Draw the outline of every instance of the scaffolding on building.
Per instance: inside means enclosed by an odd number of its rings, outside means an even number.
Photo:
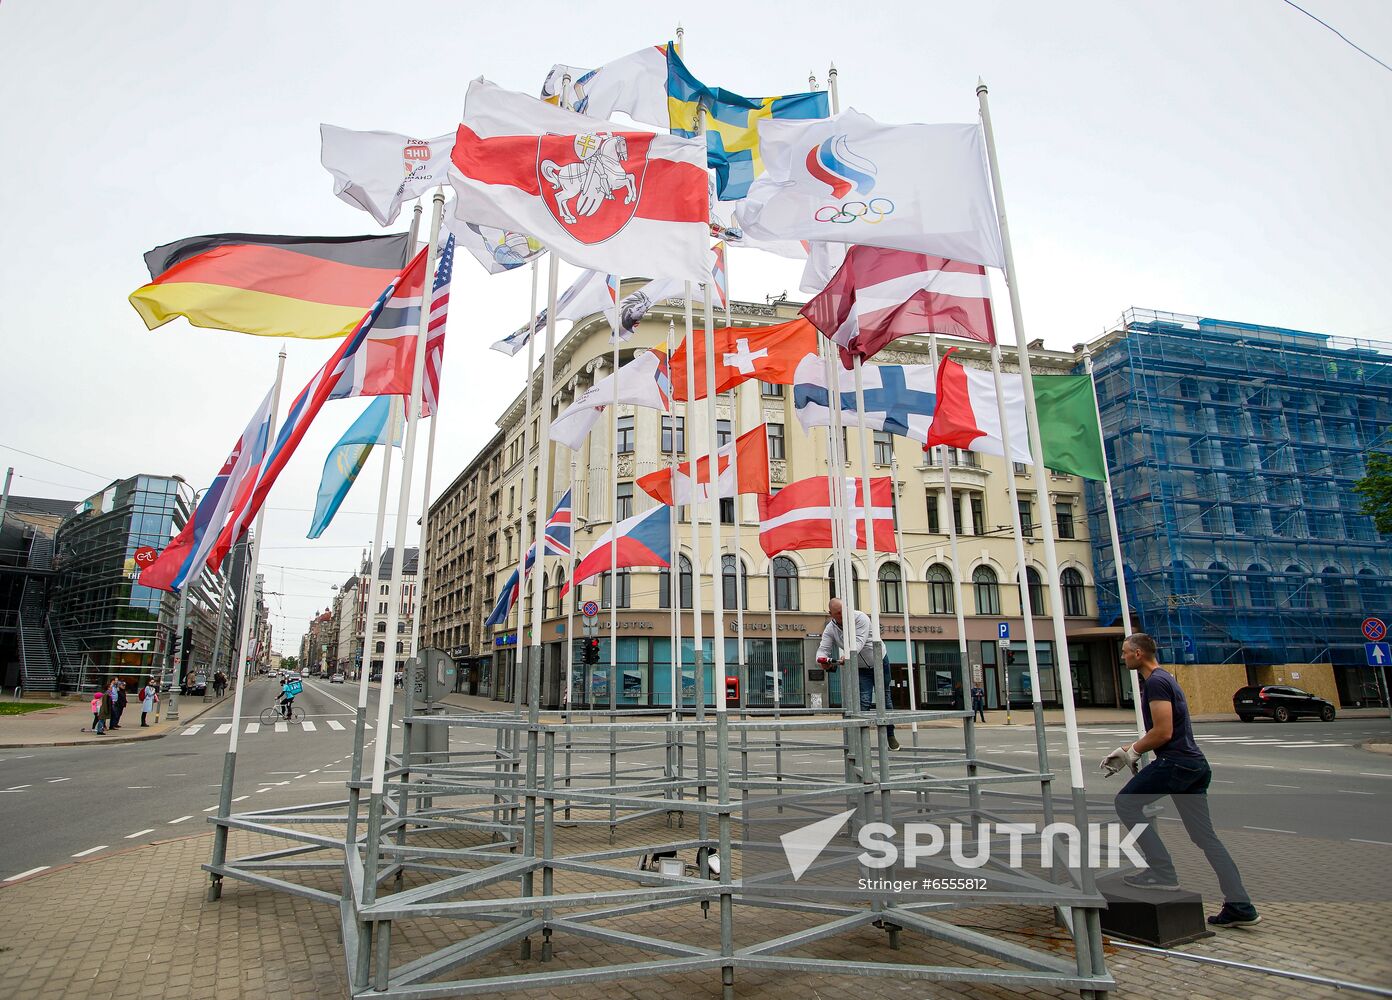
[[[1132,308],[1094,347],[1097,390],[1134,615],[1174,662],[1268,664],[1325,662],[1337,665],[1363,664],[1362,616],[1392,610],[1392,545],[1378,534],[1351,487],[1364,473],[1367,452],[1392,449],[1392,345],[1271,327]],[[1090,483],[1086,496],[1098,581],[1099,614],[1104,625],[1120,620],[1117,594],[1101,489]]]

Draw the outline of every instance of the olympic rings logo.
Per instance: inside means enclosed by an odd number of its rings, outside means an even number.
[[[823,223],[848,224],[863,221],[867,224],[878,224],[895,211],[895,206],[892,200],[882,197],[876,197],[867,201],[848,201],[839,206],[829,205],[820,207],[814,214],[815,221]]]

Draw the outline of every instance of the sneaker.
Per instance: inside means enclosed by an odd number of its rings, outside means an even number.
[[[900,749],[900,745],[897,739],[893,734],[888,737],[888,748],[892,751],[897,751]]]
[[[1251,926],[1260,922],[1261,918],[1254,908],[1249,906],[1246,911],[1238,909],[1231,904],[1225,903],[1219,913],[1207,918],[1208,924],[1219,927],[1234,927]]]
[[[1148,889],[1178,890],[1180,887],[1175,876],[1166,876],[1158,874],[1152,870],[1148,869],[1124,877],[1123,880],[1127,885],[1135,888]]]

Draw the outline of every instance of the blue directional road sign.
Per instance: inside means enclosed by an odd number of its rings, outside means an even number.
[[[1010,639],[1010,630],[1008,622],[1000,622],[998,625],[998,639]]]
[[[1392,660],[1392,645],[1387,642],[1370,642],[1365,644],[1366,659],[1369,665],[1382,666]]]

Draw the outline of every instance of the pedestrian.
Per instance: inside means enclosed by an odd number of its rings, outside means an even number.
[[[148,727],[148,714],[153,711],[158,700],[157,689],[154,678],[150,677],[138,693],[141,703],[141,727]]]
[[[1135,772],[1141,753],[1154,750],[1155,760],[1135,774],[1116,797],[1117,814],[1128,828],[1143,827],[1136,841],[1148,867],[1123,879],[1127,884],[1141,888],[1174,889],[1179,888],[1173,861],[1160,839],[1156,824],[1148,824],[1143,807],[1167,795],[1173,798],[1189,838],[1204,853],[1218,880],[1225,899],[1220,912],[1208,918],[1208,924],[1220,927],[1252,926],[1261,919],[1245,888],[1235,862],[1214,831],[1206,793],[1212,780],[1211,768],[1195,741],[1186,696],[1174,676],[1158,665],[1156,642],[1147,634],[1135,633],[1124,640],[1122,654],[1128,668],[1138,673],[1145,736],[1131,744],[1119,747],[1102,760],[1101,769],[1109,776],[1128,766]]]
[[[93,713],[92,730],[93,734],[105,734],[105,719],[109,718],[109,714],[105,690],[100,690],[93,693],[90,703],[90,707]]]
[[[113,728],[119,728],[121,718],[128,703],[127,684],[123,678],[117,678],[117,699],[113,715]]]
[[[853,615],[853,631],[858,640],[857,668],[859,687],[859,704],[861,712],[871,710],[875,705],[875,673],[874,656],[875,644],[880,642],[880,637],[872,634],[872,621],[864,612],[856,610]],[[817,653],[817,662],[832,670],[845,659],[844,653],[848,648],[842,632],[843,605],[840,599],[832,598],[829,602],[827,612],[829,620],[823,631]],[[882,661],[883,684],[887,710],[891,707],[889,697],[891,685],[889,660],[886,653]],[[888,745],[891,750],[900,750],[892,725],[886,725]]]
[[[985,692],[979,683],[972,686],[971,691],[971,696],[973,715],[974,721],[978,716],[981,722],[985,723],[987,721],[984,713],[985,701]]]
[[[113,678],[105,692],[108,705],[108,719],[110,720],[109,729],[113,731],[119,727],[119,718],[117,710],[119,699],[119,679]]]

